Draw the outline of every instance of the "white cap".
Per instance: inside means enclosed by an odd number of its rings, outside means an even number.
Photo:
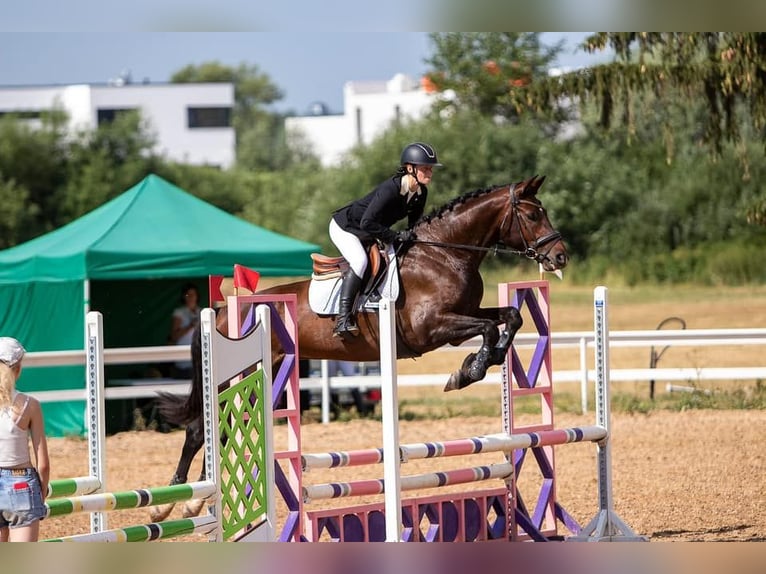
[[[0,361],[12,367],[21,361],[26,351],[19,341],[11,337],[0,337]]]

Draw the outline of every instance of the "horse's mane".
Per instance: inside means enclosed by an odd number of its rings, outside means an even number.
[[[467,192],[450,200],[441,206],[434,209],[428,214],[423,216],[417,221],[413,227],[423,224],[428,224],[435,219],[439,219],[443,217],[445,213],[453,211],[456,206],[461,205],[475,198],[483,196],[504,186],[499,185],[492,186]]]

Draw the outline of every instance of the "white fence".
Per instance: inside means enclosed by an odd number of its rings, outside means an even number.
[[[766,345],[766,329],[761,328],[745,329],[707,329],[610,331],[609,348],[668,346],[702,347],[713,346]],[[766,379],[766,359],[763,366],[749,367],[688,367],[611,369],[611,381],[650,381],[655,380],[693,382],[709,380],[749,380]],[[594,346],[594,333],[590,331],[553,333],[551,339],[552,349],[578,348],[580,353],[579,368],[575,370],[553,370],[553,383],[580,383],[583,412],[587,411],[587,384],[594,381],[595,371],[588,368],[588,350]],[[146,364],[187,360],[190,352],[189,346],[164,346],[104,349],[104,364]],[[324,422],[329,421],[330,389],[377,387],[381,383],[378,375],[329,377],[327,367],[323,364],[322,377],[301,379],[301,389],[322,388],[322,417]],[[147,379],[142,381],[133,381],[130,386],[113,386],[106,389],[106,399],[125,399],[152,398],[159,391],[188,395],[188,382],[162,379]],[[52,352],[30,352],[25,357],[25,368],[85,364],[85,351],[56,351]],[[448,372],[417,375],[399,374],[398,381],[399,386],[442,386],[448,378]],[[33,392],[29,393],[44,402],[85,399],[84,384],[82,389]],[[532,348],[537,341],[538,335],[522,333],[516,336],[514,343],[518,348]],[[490,373],[482,384],[499,384],[500,373]],[[481,342],[480,337],[464,342],[461,347],[478,347]],[[443,347],[437,351],[453,351],[458,347]]]

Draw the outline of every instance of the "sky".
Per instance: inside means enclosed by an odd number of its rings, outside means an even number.
[[[349,80],[388,80],[399,72],[418,78],[428,69],[424,61],[429,56],[431,47],[427,32],[315,32],[299,30],[289,32],[120,32],[102,33],[68,32],[0,32],[0,86],[87,83],[105,83],[126,71],[130,73],[133,82],[167,82],[173,73],[186,65],[215,60],[227,65],[254,64],[284,92],[284,98],[273,106],[274,111],[306,113],[313,102],[323,102],[332,112],[343,112],[343,85]],[[553,33],[542,34],[544,44],[552,44],[562,39],[566,42],[557,66],[580,67],[605,59],[605,55],[591,55],[575,49],[588,32]]]

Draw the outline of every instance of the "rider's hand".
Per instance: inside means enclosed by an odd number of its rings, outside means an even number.
[[[407,230],[401,231],[396,234],[396,243],[400,244],[404,244],[412,242],[416,239],[416,235],[413,230]]]

